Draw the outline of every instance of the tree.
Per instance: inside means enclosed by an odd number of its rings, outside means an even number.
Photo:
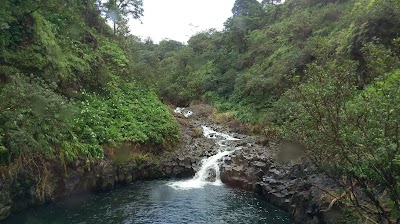
[[[246,36],[250,32],[261,27],[263,23],[263,19],[265,18],[265,13],[261,3],[256,0],[236,0],[232,9],[233,16],[226,21],[224,25],[227,31],[224,34],[227,45],[231,45],[233,49],[235,49],[242,53],[246,50],[247,46],[246,40]]]
[[[282,106],[289,116],[283,132],[287,139],[293,139],[301,143],[305,148],[308,155],[320,170],[324,172],[336,182],[349,197],[347,198],[361,216],[372,218],[378,223],[400,223],[400,199],[399,177],[400,169],[400,137],[399,133],[400,125],[400,88],[398,84],[400,80],[400,70],[388,74],[362,91],[356,90],[355,81],[356,64],[351,61],[333,61],[321,66],[313,63],[308,66],[307,73],[309,80],[288,92],[289,98],[282,102]]]
[[[283,1],[279,0],[263,0],[262,3],[263,4],[269,4],[274,5],[275,4],[279,4]]]
[[[118,33],[117,32],[117,28],[121,22],[126,22],[127,17],[132,16],[133,19],[140,19],[143,15],[144,10],[143,7],[143,0],[107,0],[107,2],[103,4],[102,9],[105,13],[108,20],[112,21],[113,25],[114,34]]]
[[[236,0],[232,9],[233,16],[247,16],[257,14],[261,12],[262,12],[262,5],[256,0]]]

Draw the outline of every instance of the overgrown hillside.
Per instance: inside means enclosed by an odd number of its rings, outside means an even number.
[[[325,172],[343,188],[331,193],[339,203],[349,205],[363,222],[398,223],[400,219],[400,131],[400,59],[400,4],[398,0],[379,1],[375,0],[287,0],[281,4],[274,4],[274,1],[236,0],[232,10],[233,16],[226,21],[224,30],[220,32],[213,30],[199,33],[191,37],[187,45],[171,40],[165,40],[156,45],[149,41],[132,46],[140,52],[136,67],[143,79],[155,87],[163,99],[178,105],[186,105],[199,100],[206,101],[244,121],[261,124],[266,135],[277,129],[282,139],[301,145],[320,170]]]
[[[121,32],[123,24],[118,24],[118,30],[112,30],[100,15],[100,6],[93,0],[66,1],[62,0],[29,0],[19,1],[7,0],[1,2],[0,15],[0,164],[6,166],[22,161],[21,165],[34,165],[37,158],[57,158],[64,162],[83,157],[89,160],[103,157],[103,147],[118,147],[119,144],[129,142],[158,144],[167,147],[177,141],[178,131],[176,121],[154,93],[142,83],[136,80],[131,57],[135,52],[122,51],[124,37],[115,31]]]
[[[233,16],[226,21],[224,31],[220,32],[210,30],[191,37],[187,45],[171,40],[165,40],[156,45],[149,41],[136,47],[139,52],[143,78],[156,86],[161,97],[174,103],[184,105],[199,99],[212,103],[221,109],[229,110],[242,120],[259,123],[276,122],[274,104],[284,92],[299,82],[304,82],[309,78],[305,73],[309,64],[324,64],[329,61],[338,60],[350,60],[356,63],[355,85],[361,89],[376,78],[397,67],[398,37],[400,28],[399,17],[399,5],[397,1],[361,1],[349,0],[337,1],[315,0],[287,1],[283,4],[276,5],[247,0],[237,0],[233,9]]]

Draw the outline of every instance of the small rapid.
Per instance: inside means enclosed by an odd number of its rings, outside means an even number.
[[[193,178],[189,180],[179,181],[168,183],[167,185],[175,189],[182,190],[186,190],[194,188],[201,188],[207,185],[211,185],[218,186],[222,185],[220,178],[220,166],[223,161],[224,157],[231,154],[237,150],[241,150],[241,147],[233,147],[229,145],[229,142],[234,141],[241,140],[227,134],[218,132],[206,126],[202,126],[203,134],[206,137],[210,139],[215,139],[218,146],[218,153],[208,158],[202,160],[200,169],[198,170]]]

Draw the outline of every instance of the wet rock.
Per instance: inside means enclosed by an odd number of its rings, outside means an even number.
[[[255,161],[254,163],[253,161],[253,166],[260,168],[266,168],[267,164],[265,162],[259,161]]]
[[[270,169],[269,172],[277,176],[279,176],[281,173],[282,172],[276,169]]]
[[[7,218],[10,214],[11,210],[11,206],[9,204],[8,206],[6,205],[0,204],[0,220]]]
[[[67,177],[66,176],[65,183],[65,190],[67,194],[70,194],[70,192],[73,192],[78,189],[79,184],[81,180],[82,175],[83,174],[77,171],[71,171]]]
[[[165,176],[166,175],[170,175],[172,172],[172,167],[170,166],[166,166],[164,169]]]
[[[208,176],[206,180],[210,182],[214,182],[216,179],[216,171],[214,169],[210,169],[206,172],[208,172]]]

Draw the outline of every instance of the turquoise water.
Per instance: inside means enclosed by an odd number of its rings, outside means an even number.
[[[4,222],[8,224],[100,224],[122,223],[126,224],[163,223],[233,223],[253,223],[286,224],[293,223],[287,214],[268,204],[253,193],[221,186],[206,185],[202,188],[183,190],[177,190],[167,186],[168,181],[150,181],[135,183],[129,186],[120,188],[110,193],[102,193],[82,196],[71,198],[59,203],[34,208],[15,214]]]

